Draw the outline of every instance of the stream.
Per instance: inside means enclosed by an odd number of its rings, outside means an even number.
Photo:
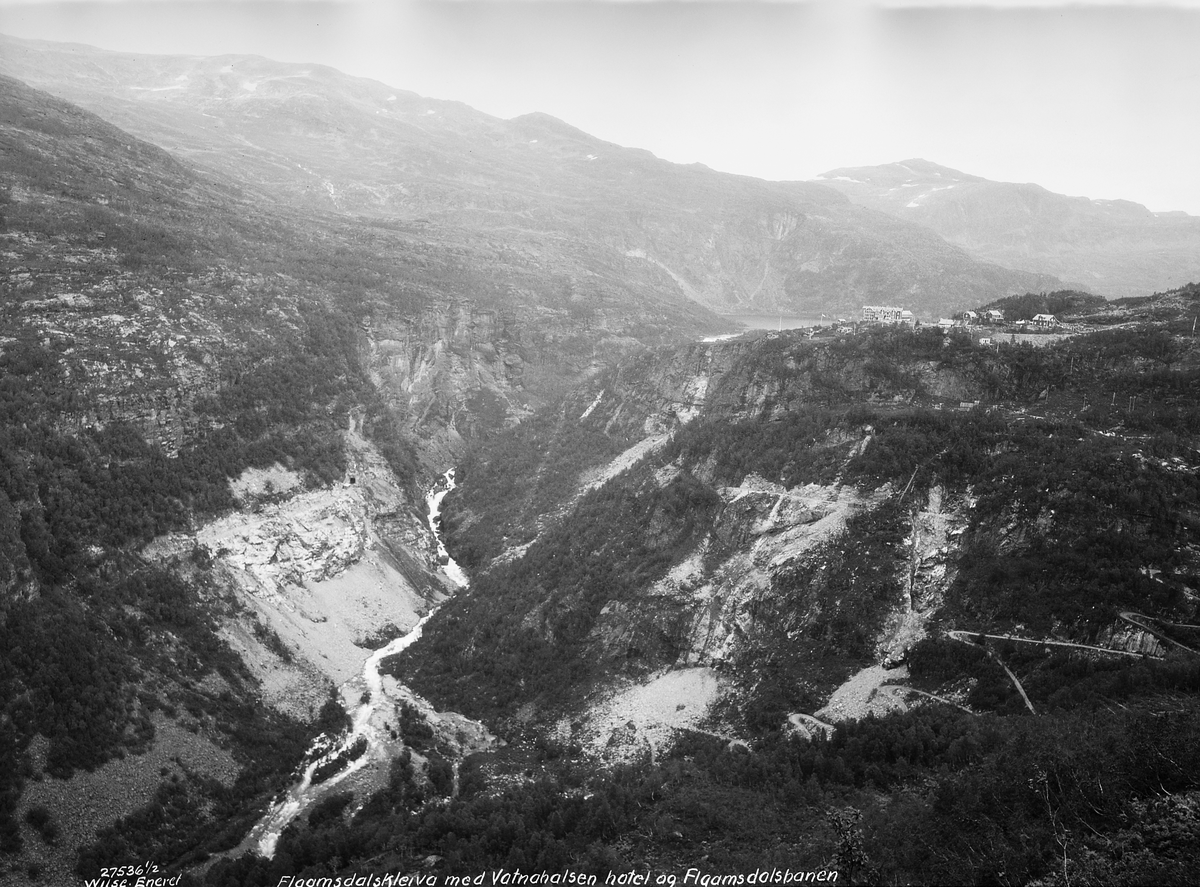
[[[351,730],[341,738],[332,740],[323,734],[316,739],[309,753],[312,759],[305,769],[302,777],[253,829],[252,845],[262,857],[272,858],[279,838],[286,826],[333,787],[374,760],[382,757],[387,744],[393,742],[384,725],[394,702],[386,693],[379,667],[383,660],[406,649],[420,638],[425,624],[437,611],[436,606],[417,622],[409,632],[372,653],[364,664],[361,676],[353,679],[341,688],[343,699],[364,699],[353,714]],[[455,488],[454,471],[451,467],[426,495],[428,523],[437,545],[437,559],[440,569],[457,589],[465,588],[468,583],[467,575],[448,553],[438,524],[443,498]],[[360,740],[366,740],[366,749],[334,774],[314,785],[313,778],[318,768],[350,750]]]

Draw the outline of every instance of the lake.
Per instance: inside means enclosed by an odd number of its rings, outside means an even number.
[[[786,314],[722,314],[723,318],[742,324],[749,330],[766,330],[795,329],[804,327],[823,326],[831,325],[837,318],[825,315],[815,316],[806,316]]]

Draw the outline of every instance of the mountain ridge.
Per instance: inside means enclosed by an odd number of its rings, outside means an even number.
[[[854,313],[862,305],[901,296],[915,312],[932,315],[1016,292],[1059,288],[1056,279],[977,262],[926,231],[856,207],[830,187],[806,182],[775,183],[662,161],[642,149],[615,146],[539,112],[504,121],[457,104],[429,99],[373,82],[294,63],[136,56],[22,43],[6,37],[0,68],[98,112],[128,130],[220,172],[240,184],[310,210],[429,224],[428,235],[458,249],[502,236],[508,248],[578,279],[625,269],[636,250],[673,274],[676,295],[720,312]]]
[[[926,226],[980,259],[1058,276],[1075,287],[1113,297],[1143,296],[1200,280],[1200,218],[1176,211],[1156,213],[1133,201],[1094,199],[1057,194],[1035,183],[996,182],[921,159],[912,159],[878,166],[837,168],[822,174],[816,179],[840,191],[856,203]]]

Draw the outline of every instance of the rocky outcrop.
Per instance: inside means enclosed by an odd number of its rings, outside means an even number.
[[[1151,633],[1124,622],[1120,622],[1108,627],[1097,636],[1095,645],[1155,657],[1162,657],[1169,648]]]

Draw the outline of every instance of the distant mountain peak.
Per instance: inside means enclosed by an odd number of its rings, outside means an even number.
[[[1056,194],[1037,184],[997,182],[916,158],[877,166],[840,168],[821,174],[815,181],[839,191],[855,203],[929,228],[976,258],[1027,271],[1051,274],[1079,288],[1109,296],[1131,296],[1171,289],[1200,278],[1200,219],[1181,213],[1154,213],[1139,203],[1122,199],[1093,199]]]
[[[547,113],[541,112],[532,112],[511,118],[507,121],[509,125],[521,132],[546,137],[554,137],[598,146],[617,147],[611,143],[606,142]]]
[[[843,167],[820,174],[817,179],[821,181],[847,182],[857,184],[896,187],[915,184],[932,184],[940,182],[982,182],[986,179],[919,158],[912,158],[878,166],[856,167]]]

